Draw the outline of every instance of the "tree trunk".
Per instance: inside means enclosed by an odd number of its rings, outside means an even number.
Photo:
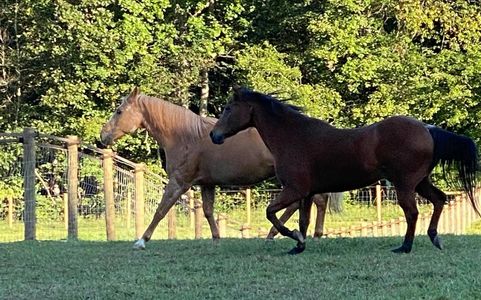
[[[202,117],[206,117],[208,114],[208,107],[209,87],[209,83],[208,72],[207,68],[206,68],[201,71],[201,81],[200,104],[199,113]]]

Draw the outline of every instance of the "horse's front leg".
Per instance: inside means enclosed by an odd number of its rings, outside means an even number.
[[[267,218],[277,230],[278,232],[295,240],[298,242],[297,246],[288,253],[293,254],[297,254],[303,252],[305,248],[305,239],[303,235],[300,231],[296,230],[291,231],[277,218],[276,213],[282,209],[287,207],[293,203],[297,202],[305,198],[297,192],[286,187],[281,191],[281,192],[276,198],[275,200],[270,203],[266,210],[266,214]]]
[[[202,201],[203,207],[204,215],[208,222],[211,230],[212,237],[214,242],[219,241],[220,237],[217,225],[214,216],[213,211],[214,211],[215,187],[213,186],[201,186]]]
[[[286,208],[284,212],[279,219],[282,224],[285,224],[299,207],[299,202],[294,202]],[[278,233],[277,229],[273,226],[272,226],[266,238],[268,240],[272,240]]]
[[[171,178],[165,188],[165,191],[162,198],[157,208],[153,218],[150,224],[140,239],[134,244],[133,249],[145,249],[145,242],[148,242],[150,240],[153,233],[158,224],[165,216],[171,207],[172,207],[182,194],[184,194],[192,185],[185,183],[180,183],[174,179]]]

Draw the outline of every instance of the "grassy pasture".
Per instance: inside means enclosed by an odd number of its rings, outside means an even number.
[[[308,240],[308,247],[303,254],[296,256],[285,255],[294,244],[290,239],[279,239],[268,244],[261,239],[225,239],[215,246],[209,239],[197,240],[163,240],[150,242],[146,251],[132,251],[130,242],[53,241],[0,243],[0,299],[257,299],[336,299],[449,299],[481,299],[481,235],[443,236],[446,249],[441,251],[434,248],[426,236],[417,236],[412,254],[396,255],[388,251],[401,243],[401,237],[377,238],[345,238]]]

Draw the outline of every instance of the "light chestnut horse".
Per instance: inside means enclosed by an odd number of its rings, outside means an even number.
[[[166,169],[169,179],[162,198],[150,224],[142,236],[134,245],[134,249],[145,249],[145,242],[150,240],[155,228],[178,199],[183,194],[194,185],[200,185],[203,204],[204,214],[209,224],[214,241],[219,239],[219,232],[213,214],[213,207],[215,192],[215,186],[234,185],[246,186],[254,184],[274,176],[274,160],[254,127],[244,130],[219,147],[211,142],[209,134],[217,120],[209,117],[202,117],[183,107],[152,97],[141,94],[139,88],[135,87],[124,99],[111,118],[103,127],[101,131],[101,141],[106,145],[111,145],[116,140],[126,134],[132,133],[139,128],[145,128],[164,150],[166,157]],[[313,196],[313,200],[317,207],[317,215],[316,227],[314,237],[322,236],[324,217],[329,194],[320,194]],[[288,208],[280,219],[283,223],[296,211],[299,205],[295,203]],[[332,197],[330,208],[339,207],[340,197]],[[272,229],[267,238],[273,238],[277,231]]]

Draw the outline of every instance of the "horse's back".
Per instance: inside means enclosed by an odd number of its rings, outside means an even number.
[[[423,123],[408,117],[394,116],[368,126],[352,129],[341,129],[326,127],[318,129],[319,134],[305,149],[302,155],[296,155],[304,161],[304,169],[308,169],[320,186],[327,189],[319,191],[339,191],[357,188],[370,184],[382,178],[395,179],[397,175],[408,173],[423,167],[428,168],[432,161],[433,143],[431,136]]]
[[[396,177],[396,172],[406,172],[415,171],[421,169],[427,169],[431,165],[434,147],[434,143],[432,138],[424,123],[413,118],[402,116],[393,116],[377,123],[373,125],[373,130],[377,136],[377,144],[375,148],[375,154],[382,168],[389,171],[388,177]]]

